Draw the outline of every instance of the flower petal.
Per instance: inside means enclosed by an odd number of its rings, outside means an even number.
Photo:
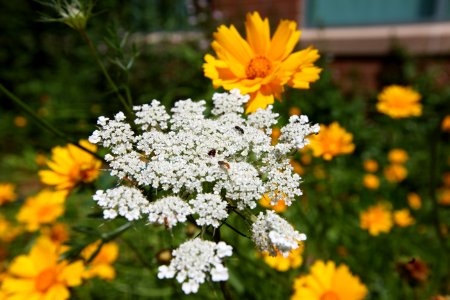
[[[250,46],[253,50],[256,55],[266,56],[269,49],[270,41],[270,28],[268,19],[266,17],[263,21],[257,11],[253,13],[248,13],[246,19],[246,38]]]

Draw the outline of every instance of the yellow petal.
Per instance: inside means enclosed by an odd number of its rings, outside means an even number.
[[[297,30],[297,25],[295,21],[282,20],[279,24],[270,44],[270,49],[268,53],[268,57],[273,61],[282,61],[292,52],[300,37],[301,32]]]
[[[252,50],[248,44],[240,35],[236,28],[232,25],[228,28],[222,24],[214,35],[215,40],[220,47],[227,53],[232,56],[235,60],[239,61],[241,65],[246,66],[250,60],[254,55]]]
[[[253,50],[256,55],[266,56],[269,49],[270,41],[270,31],[269,22],[266,17],[263,21],[257,11],[253,13],[248,13],[246,19],[246,38],[250,46]]]

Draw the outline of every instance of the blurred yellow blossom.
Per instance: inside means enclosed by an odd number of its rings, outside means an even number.
[[[312,160],[312,156],[307,152],[303,150],[304,149],[306,148],[304,148],[300,151],[302,152],[300,159],[302,164],[304,165],[308,165],[310,164]]]
[[[10,242],[14,240],[22,231],[22,229],[18,226],[16,226],[7,220],[4,216],[0,214],[0,241],[6,242]]]
[[[280,138],[281,133],[280,128],[276,127],[274,127],[273,129],[272,127],[271,137],[272,141],[272,145],[275,145],[277,143],[279,136]]]
[[[67,146],[63,147],[58,146],[52,149],[52,159],[46,163],[51,170],[43,170],[38,173],[43,183],[54,186],[58,189],[71,189],[80,183],[88,183],[94,181],[98,176],[101,165],[101,161],[97,159],[91,154],[69,143]],[[85,140],[81,140],[79,144],[93,152],[97,151],[97,147]]]
[[[9,202],[12,202],[16,200],[17,198],[17,196],[14,190],[15,188],[16,187],[12,184],[8,183],[0,183],[0,206]]]
[[[83,277],[89,279],[94,277],[98,277],[105,280],[110,280],[114,279],[116,275],[114,267],[112,265],[116,260],[118,256],[119,252],[119,248],[116,242],[110,242],[102,245],[100,250],[95,256],[95,258],[88,263],[86,271],[83,273]],[[86,260],[90,259],[92,255],[96,252],[102,241],[98,241],[89,245],[82,251],[81,256]]]
[[[17,127],[22,128],[26,126],[27,124],[28,123],[26,118],[22,116],[16,116],[14,119],[14,125]]]
[[[378,189],[380,184],[379,179],[376,175],[372,174],[365,174],[363,178],[363,184],[366,188],[374,190]]]
[[[9,267],[7,275],[3,282],[2,288],[2,292],[6,295],[6,299],[64,300],[70,298],[70,287],[79,286],[82,282],[82,274],[84,270],[84,266],[82,262],[78,261],[71,263],[65,260],[60,260],[60,249],[47,238],[39,238],[28,255],[20,255],[13,260]]]
[[[438,203],[442,205],[450,205],[450,188],[445,187],[438,190]]]
[[[402,209],[394,212],[394,216],[393,214],[395,224],[400,227],[406,227],[411,225],[415,222],[410,213],[408,209]]]
[[[300,163],[295,160],[291,159],[293,160],[290,160],[290,163],[293,168],[294,172],[300,175],[303,175],[304,174],[304,170]]]
[[[408,172],[406,168],[403,165],[399,164],[392,164],[384,168],[384,175],[387,180],[392,183],[395,183],[403,181],[407,176]]]
[[[21,223],[25,224],[26,230],[31,231],[35,231],[44,224],[50,224],[56,221],[56,219],[64,214],[64,203],[67,196],[67,191],[64,190],[60,191],[52,191],[47,189],[41,191],[36,195],[27,199],[21,208],[16,218]]]
[[[391,212],[384,203],[379,203],[370,207],[365,211],[360,213],[360,227],[369,231],[369,234],[376,236],[382,232],[386,233],[390,231],[393,225]]]
[[[215,88],[222,87],[227,90],[238,88],[242,94],[249,94],[251,98],[247,104],[246,113],[254,112],[259,108],[264,108],[273,103],[275,99],[280,100],[286,84],[298,89],[309,89],[311,83],[319,79],[320,69],[313,64],[319,57],[318,51],[310,47],[306,49],[292,53],[300,37],[301,32],[297,28],[296,21],[282,20],[271,39],[269,22],[267,18],[262,19],[257,11],[246,15],[246,40],[244,40],[233,25],[229,27],[221,25],[214,34],[214,40],[211,45],[216,53],[217,58],[207,53],[203,67],[205,76],[211,79]]]
[[[301,112],[300,108],[293,106],[289,108],[289,114],[290,116],[295,115],[300,115],[301,113]]]
[[[266,252],[262,254],[264,259],[265,263],[278,271],[283,272],[300,267],[303,261],[302,255],[304,246],[302,245],[296,249],[295,249],[290,252],[288,257],[284,257],[282,254],[277,251],[277,256],[273,257]]]
[[[389,116],[392,118],[404,118],[412,116],[420,116],[422,113],[422,105],[420,104],[421,96],[418,92],[409,87],[405,87],[396,85],[390,85],[392,86],[385,87],[378,96],[377,110],[380,112]]]
[[[445,172],[447,173],[444,173],[442,177],[442,181],[444,185],[444,186],[449,187],[450,187],[450,172]]]
[[[372,159],[368,159],[363,162],[363,167],[365,171],[370,172],[372,173],[377,171],[379,166],[378,165],[377,161],[376,161]]]
[[[388,159],[390,163],[395,164],[404,164],[409,158],[408,154],[405,150],[397,148],[389,151],[388,155]]]
[[[343,264],[337,267],[334,262],[330,261],[326,262],[318,260],[311,266],[309,275],[303,275],[295,279],[293,287],[294,289],[294,293],[291,298],[291,300],[361,300],[365,298],[368,292],[366,286],[362,283],[358,277],[353,275],[347,266]]]
[[[442,131],[446,132],[450,132],[450,115],[446,115],[442,121],[441,126]]]
[[[422,204],[422,201],[420,196],[416,193],[410,192],[412,193],[408,193],[407,198],[408,204],[411,208],[416,210],[421,208]]]
[[[268,196],[267,194],[264,194],[260,201],[259,200],[260,205],[264,207],[273,209],[275,212],[279,213],[284,212],[287,208],[286,204],[285,204],[284,200],[279,200],[277,204],[275,205],[271,205],[271,200]]]
[[[352,143],[353,135],[340,126],[337,122],[333,122],[328,126],[324,125],[320,125],[320,132],[316,135],[310,136],[310,144],[308,147],[313,150],[313,155],[317,157],[323,156],[323,159],[327,160],[331,160],[334,156],[342,154],[348,154],[354,152],[355,145]]]

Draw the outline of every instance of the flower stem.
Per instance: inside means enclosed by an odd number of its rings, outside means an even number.
[[[101,61],[97,51],[95,47],[85,30],[79,30],[80,34],[87,44],[89,48],[92,55],[96,61],[107,81],[110,86],[116,94],[122,104],[129,115],[131,115],[132,111],[130,106],[132,102],[131,100],[131,96],[128,92],[127,95],[128,101],[123,97],[114,81],[113,81],[105,67]]]
[[[17,105],[41,126],[54,134],[58,137],[62,139],[88,153],[103,161],[103,158],[96,153],[86,148],[70,138],[65,134],[46,121],[40,117],[23,101],[3,86],[3,84],[0,84],[0,90],[10,99]]]

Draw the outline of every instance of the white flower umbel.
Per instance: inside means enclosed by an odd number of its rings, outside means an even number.
[[[226,281],[228,278],[228,271],[222,262],[223,257],[232,256],[232,247],[222,242],[216,243],[209,241],[205,241],[197,238],[181,244],[178,249],[172,251],[173,258],[168,266],[160,266],[158,270],[158,278],[176,278],[177,282],[182,283],[182,289],[185,294],[196,293],[200,284],[204,283],[208,278],[214,281]]]
[[[104,191],[99,189],[93,197],[97,204],[103,208],[105,219],[114,219],[119,215],[124,217],[130,221],[139,219],[142,213],[147,213],[149,205],[148,201],[137,188],[122,186]]]
[[[140,125],[143,130],[146,130],[153,127],[157,127],[157,126],[161,129],[167,129],[167,121],[171,118],[166,111],[164,106],[161,105],[159,101],[153,100],[150,105],[146,104],[139,106],[134,106],[132,110],[136,111],[136,115],[135,124]]]
[[[265,214],[261,212],[252,227],[252,237],[259,251],[268,251],[271,256],[277,256],[275,249],[279,251],[284,257],[288,256],[290,251],[298,248],[300,242],[306,240],[306,235],[295,230],[289,223],[274,212],[269,210]]]
[[[220,225],[219,221],[226,219],[228,216],[227,207],[227,203],[219,195],[213,194],[198,194],[196,198],[189,201],[195,213],[199,216],[196,220],[196,223],[200,226],[207,225],[211,225],[216,228]]]
[[[192,210],[189,205],[180,198],[175,196],[170,196],[158,200],[155,202],[150,204],[148,210],[148,220],[152,223],[164,224],[167,228],[171,228],[180,222],[185,222],[188,215],[192,214]]]

